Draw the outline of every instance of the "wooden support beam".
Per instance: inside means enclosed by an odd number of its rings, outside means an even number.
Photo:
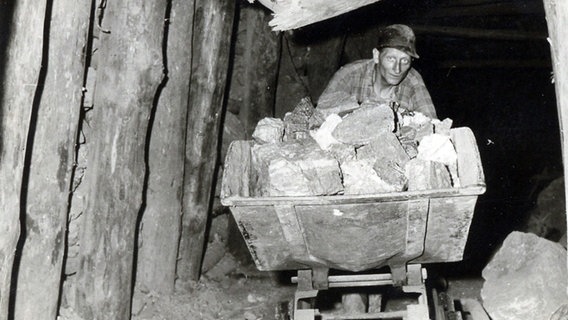
[[[22,251],[18,273],[15,308],[15,319],[57,319],[59,293],[61,281],[69,200],[75,156],[75,148],[81,103],[84,73],[85,49],[87,42],[90,14],[90,6],[78,6],[74,0],[61,0],[49,5],[45,15],[49,24],[44,25],[45,30],[44,49],[48,53],[43,64],[46,69],[45,80],[40,84],[43,88],[38,99],[38,109],[30,130],[30,150],[29,176],[26,203],[25,241]]]
[[[279,61],[281,50],[281,33],[273,32],[267,24],[271,17],[270,12],[261,6],[256,6],[243,4],[241,6],[235,42],[235,57],[233,65],[229,97],[231,108],[238,108],[238,114],[249,138],[257,122],[264,117],[270,117],[274,115],[274,103],[276,92],[277,77],[279,69]]]
[[[441,68],[551,68],[551,62],[548,60],[538,59],[528,60],[530,59],[520,60],[507,60],[489,59],[484,60],[449,60],[445,61],[435,62],[436,67]]]
[[[564,1],[544,0],[544,4],[548,28],[553,68],[559,121],[560,123],[560,135],[562,151],[565,185],[568,185],[568,177],[565,172],[568,172],[568,135],[565,131],[568,127],[568,33],[565,32],[568,30],[568,2]],[[565,188],[565,199],[568,199],[568,188]],[[568,201],[567,203],[567,212],[568,210]],[[568,263],[568,255],[567,257],[567,265]],[[568,291],[568,283],[567,285],[567,293]]]
[[[2,6],[2,15],[6,20],[0,21],[2,27],[1,31],[8,35],[6,44],[0,50],[0,195],[0,320],[12,319],[9,315],[9,300],[15,298],[11,289],[11,281],[16,247],[20,234],[20,224],[21,196],[27,145],[28,131],[36,92],[42,88],[39,82],[42,63],[43,31],[42,27],[44,23],[46,8],[46,0],[21,0]]]
[[[507,16],[530,15],[540,15],[544,14],[542,3],[535,1],[518,1],[514,2],[510,2],[473,4],[458,5],[460,4],[453,4],[449,6],[445,6],[430,10],[421,15],[421,18],[443,18],[454,17],[477,16],[483,17],[492,16]]]
[[[488,39],[491,40],[545,40],[547,35],[536,32],[526,32],[510,30],[495,30],[466,28],[442,26],[427,26],[413,25],[412,28],[417,34],[428,34],[464,38]]]
[[[169,18],[166,50],[168,78],[160,94],[151,130],[148,160],[149,172],[147,194],[147,204],[142,217],[140,229],[140,245],[137,262],[137,285],[138,291],[150,290],[157,293],[172,294],[174,289],[179,241],[181,232],[181,218],[183,203],[183,172],[185,153],[186,119],[189,95],[189,82],[191,74],[192,42],[183,40],[192,38],[193,26],[194,1],[180,0],[173,0]]]
[[[216,161],[220,121],[227,79],[231,37],[235,12],[235,1],[222,1],[196,0],[193,39],[193,54],[189,109],[188,115],[184,183],[184,199],[182,223],[182,238],[180,242],[180,249],[178,265],[178,276],[181,284],[199,279],[204,246],[206,226],[213,188],[213,180]]]
[[[163,77],[163,62],[162,51],[164,24],[167,2],[155,0],[143,2],[132,0],[109,1],[102,14],[99,55],[92,123],[92,141],[89,147],[87,208],[83,214],[80,238],[79,268],[76,277],[76,300],[74,309],[82,319],[130,319],[135,238],[138,216],[142,205],[143,187],[146,171],[145,155],[149,120],[155,97]]]
[[[269,24],[276,31],[280,31],[294,29],[313,23],[331,18],[367,5],[380,1],[381,0],[352,0],[348,1],[342,0],[260,0],[258,1],[274,12],[274,17]]]

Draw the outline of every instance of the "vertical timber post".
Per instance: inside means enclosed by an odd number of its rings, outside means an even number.
[[[263,118],[274,116],[274,106],[281,49],[281,33],[272,31],[268,25],[271,15],[269,11],[257,4],[248,4],[244,2],[240,6],[240,15],[235,42],[235,57],[230,88],[230,104],[238,106],[238,115],[249,138],[252,133],[257,122]]]
[[[30,138],[32,142],[28,144],[31,155],[29,166],[29,177],[26,201],[25,243],[22,250],[18,273],[15,304],[15,319],[56,319],[64,253],[69,196],[75,151],[75,143],[80,113],[85,61],[84,49],[86,45],[90,14],[90,5],[76,5],[75,1],[61,0],[53,2],[53,6],[47,12],[46,18],[49,24],[43,32],[48,38],[44,39],[44,50],[48,50],[43,65],[46,71],[42,92],[38,100],[37,112],[32,123]]]
[[[11,293],[11,281],[16,247],[20,234],[20,227],[21,197],[25,158],[28,151],[26,147],[29,127],[35,96],[38,89],[42,59],[43,31],[41,27],[44,23],[46,8],[46,0],[24,0],[15,2],[12,6],[12,15],[3,17],[10,20],[6,25],[9,33],[6,47],[0,50],[6,50],[0,54],[3,59],[0,63],[0,213],[0,320],[5,320],[9,318],[9,305],[10,299],[15,297]]]
[[[148,1],[123,0],[119,1],[109,1],[103,11],[98,12],[104,16],[100,21],[100,45],[93,113],[92,130],[92,141],[89,152],[89,178],[86,207],[82,223],[80,237],[81,248],[76,283],[76,300],[74,310],[84,319],[130,319],[136,226],[143,199],[143,186],[146,172],[145,155],[149,120],[157,91],[163,79],[163,65],[162,48],[167,1],[154,0]]]
[[[177,257],[181,230],[181,218],[183,203],[183,177],[185,153],[186,122],[189,94],[189,84],[191,72],[192,43],[194,0],[173,0],[171,4],[166,49],[168,77],[158,101],[151,131],[149,150],[149,171],[147,197],[147,204],[143,214],[140,230],[140,245],[137,262],[137,284],[140,290],[150,290],[165,294],[173,294],[175,282]]]
[[[235,10],[235,0],[196,0],[194,20],[192,71],[190,90],[190,99],[187,120],[186,151],[184,181],[184,201],[182,223],[182,238],[180,242],[180,249],[178,265],[178,275],[182,285],[188,281],[199,279],[204,246],[206,227],[212,192],[213,178],[217,155],[217,150],[220,121],[227,79],[230,48]]]
[[[568,134],[564,131],[568,129],[568,33],[565,31],[568,30],[568,2],[561,0],[544,0],[544,5],[548,29],[553,69],[556,92],[558,114],[560,125],[561,142],[565,185],[568,187],[568,176],[566,174],[568,171]],[[565,199],[568,199],[568,189],[565,187]],[[567,256],[567,266],[568,264],[568,254]],[[567,212],[568,210],[568,201],[567,203]]]

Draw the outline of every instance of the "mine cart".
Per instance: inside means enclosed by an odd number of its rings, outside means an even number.
[[[451,129],[451,139],[458,155],[457,166],[460,186],[446,189],[361,195],[310,196],[292,197],[256,197],[251,194],[251,141],[234,141],[230,147],[225,164],[221,200],[223,204],[229,207],[257,267],[260,271],[298,270],[298,274],[291,281],[298,284],[293,305],[292,319],[409,319],[416,320],[439,319],[428,306],[429,300],[438,300],[437,296],[429,299],[425,287],[426,270],[424,264],[453,262],[462,260],[477,197],[485,191],[485,182],[479,154],[474,135],[468,127]],[[398,311],[385,311],[380,308],[370,308],[363,313],[351,314],[325,313],[306,302],[316,298],[319,292],[333,288],[377,287],[375,286],[394,286],[417,297],[415,302]],[[384,273],[372,273],[378,269],[391,271]],[[330,271],[344,271],[335,274]]]

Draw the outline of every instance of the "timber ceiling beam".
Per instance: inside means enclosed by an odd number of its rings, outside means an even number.
[[[268,23],[274,31],[282,31],[299,28],[316,22],[325,20],[376,2],[381,0],[289,0],[288,0],[257,0],[263,5],[274,12],[274,18]],[[255,0],[249,0],[250,3]]]
[[[493,3],[474,5],[455,5],[436,8],[428,11],[424,16],[430,18],[464,17],[465,16],[505,16],[528,15],[534,15],[539,14],[544,15],[544,10],[542,2],[530,1],[520,1],[517,3]]]
[[[465,38],[490,39],[493,40],[546,40],[547,35],[543,33],[533,32],[529,32],[510,30],[484,29],[467,28],[440,26],[421,26],[413,25],[412,28],[416,33],[440,35],[447,36]]]

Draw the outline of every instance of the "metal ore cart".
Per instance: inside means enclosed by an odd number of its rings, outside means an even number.
[[[250,180],[251,166],[250,141],[234,141],[230,147],[225,163],[221,200],[223,204],[229,207],[257,267],[260,271],[298,270],[298,276],[291,279],[298,285],[293,304],[293,320],[316,319],[435,319],[429,310],[425,285],[426,271],[422,264],[462,261],[477,198],[485,192],[485,179],[475,138],[469,127],[451,129],[451,138],[458,156],[457,165],[460,186],[456,188],[361,195],[307,196],[283,197],[256,197],[251,195]],[[337,287],[359,287],[385,285],[399,287],[418,296],[417,303],[407,306],[406,310],[386,312],[370,312],[354,315],[323,314],[304,302],[316,297],[319,291]],[[362,271],[376,270],[387,266],[391,269],[389,274],[374,274]],[[348,271],[348,275],[329,275],[329,269]]]

